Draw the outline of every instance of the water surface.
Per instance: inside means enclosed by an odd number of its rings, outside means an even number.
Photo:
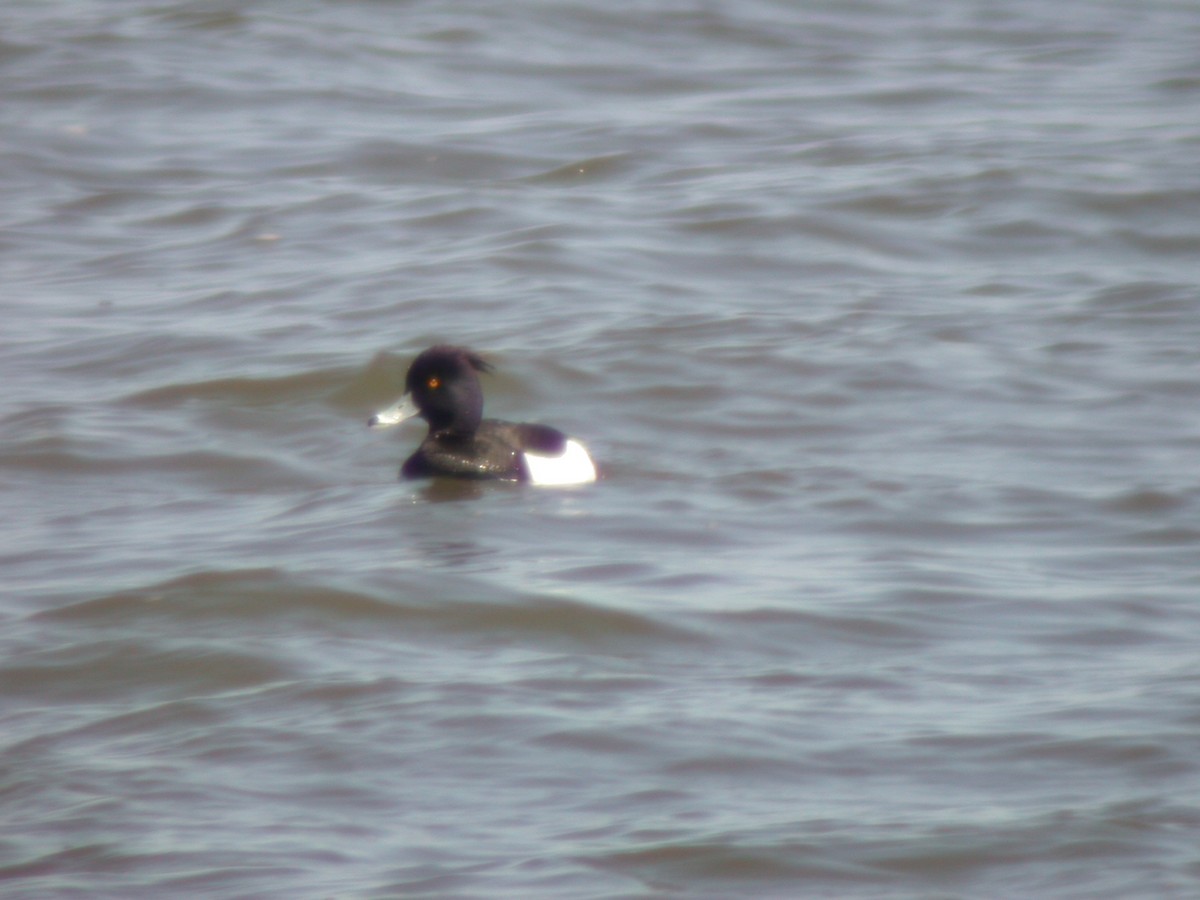
[[[1040,4],[786,3],[96,2],[11,3],[1,17],[0,422],[0,618],[0,873],[5,897],[1184,897],[1200,882],[1198,602],[1200,251],[1200,10],[1177,2]],[[441,340],[472,346],[498,366],[484,385],[493,415],[551,422],[586,441],[604,469],[602,482],[579,490],[398,482],[397,467],[421,431],[368,432],[366,416],[393,400],[409,359]]]

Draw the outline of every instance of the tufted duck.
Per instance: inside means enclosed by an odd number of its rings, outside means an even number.
[[[376,415],[367,422],[371,426],[387,427],[417,415],[427,421],[430,430],[418,448],[403,464],[400,474],[406,478],[442,476],[481,479],[503,479],[555,485],[577,484],[596,481],[596,469],[584,446],[555,429],[544,425],[507,422],[482,418],[483,399],[478,373],[490,371],[492,367],[471,350],[439,344],[424,351],[413,361],[406,375],[405,394],[395,406]]]

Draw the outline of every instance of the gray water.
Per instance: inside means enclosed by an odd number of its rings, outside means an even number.
[[[584,2],[28,0],[0,11],[0,573],[0,893],[5,897],[511,897],[1152,898],[1200,896],[1200,365],[1200,6],[1190,2]],[[604,472],[599,484],[571,489],[399,482],[396,470],[422,430],[368,431],[366,416],[395,399],[408,360],[442,341],[472,346],[498,367],[484,384],[492,415],[552,423],[586,441]]]

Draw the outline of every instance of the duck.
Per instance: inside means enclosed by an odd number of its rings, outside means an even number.
[[[406,372],[404,394],[395,405],[370,417],[368,426],[378,428],[394,426],[418,416],[428,424],[428,433],[400,470],[400,478],[415,479],[439,477],[517,481],[541,485],[575,485],[597,481],[597,467],[583,444],[551,426],[483,418],[483,395],[479,374],[493,371],[493,366],[472,350],[461,346],[437,345],[420,352]]]

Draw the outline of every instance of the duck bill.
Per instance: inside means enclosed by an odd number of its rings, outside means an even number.
[[[418,410],[411,394],[406,393],[395,405],[372,416],[368,421],[368,426],[381,428],[397,425],[408,419],[418,416]]]

